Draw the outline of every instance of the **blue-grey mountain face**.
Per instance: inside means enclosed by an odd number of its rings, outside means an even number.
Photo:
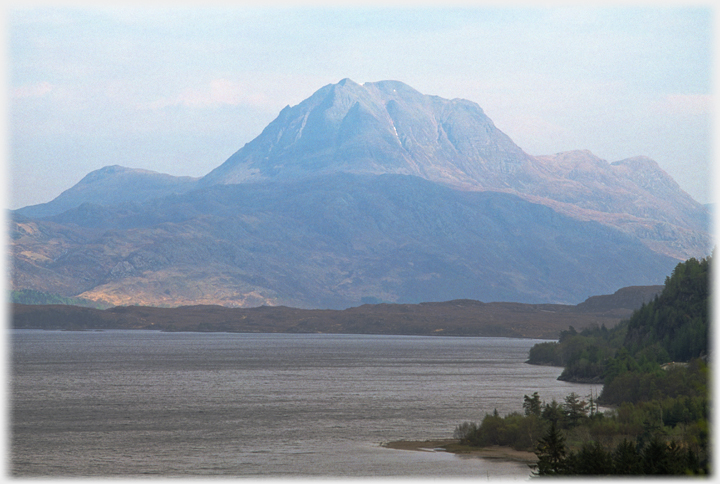
[[[477,104],[463,100],[448,100],[421,94],[403,83],[387,81],[359,85],[347,79],[337,84],[326,86],[295,107],[286,107],[274,121],[255,139],[202,179],[203,185],[236,183],[265,180],[292,179],[336,172],[376,174],[405,174],[458,185],[493,187],[500,185],[512,186],[521,185],[526,177],[522,168],[531,166],[533,160],[496,127]]]
[[[508,193],[459,191],[412,176],[332,174],[290,183],[273,182],[247,185],[220,185],[142,204],[114,208],[85,205],[43,221],[24,223],[44,232],[54,224],[73,229],[57,238],[57,253],[46,267],[76,283],[72,292],[125,304],[135,301],[158,304],[195,301],[253,305],[279,303],[290,306],[341,308],[360,304],[362,300],[411,302],[440,301],[462,298],[490,301],[545,302],[579,302],[591,295],[612,293],[619,287],[660,283],[676,264],[676,260],[649,251],[639,240],[595,222],[581,222]],[[45,277],[34,279],[34,284],[44,284]],[[73,248],[64,252],[59,250],[65,243]],[[27,236],[18,233],[21,247]],[[155,286],[164,289],[150,297]]]
[[[85,202],[99,205],[108,206],[129,202],[139,202],[169,195],[184,193],[194,188],[198,179],[189,177],[177,177],[146,170],[128,168],[115,165],[96,170],[85,176],[82,180],[50,202],[26,207],[16,210],[15,213],[25,216],[39,218],[52,216],[77,207]]]
[[[397,81],[359,84],[346,80],[324,87],[295,107],[286,107],[261,134],[200,181],[113,167],[97,171],[50,203],[16,211],[12,226],[13,286],[121,304],[171,305],[207,303],[234,306],[278,305],[339,308],[357,305],[363,301],[416,302],[464,298],[493,301],[578,303],[593,295],[612,293],[624,286],[661,284],[679,260],[707,255],[711,248],[707,209],[693,200],[651,159],[640,157],[609,163],[584,150],[537,157],[522,152],[473,102],[426,96]]]
[[[286,107],[264,132],[199,181],[201,186],[279,180],[294,180],[335,172],[375,174],[407,174],[466,190],[487,190],[514,193],[530,201],[547,205],[560,212],[578,219],[599,221],[640,238],[653,250],[681,259],[706,253],[711,243],[708,231],[709,218],[707,210],[688,195],[651,159],[640,157],[609,163],[583,150],[538,157],[528,155],[494,125],[477,104],[464,100],[450,100],[424,95],[395,80],[359,85],[347,79],[337,84],[326,86],[295,107]]]

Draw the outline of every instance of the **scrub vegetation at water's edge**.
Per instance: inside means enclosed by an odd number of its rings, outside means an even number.
[[[544,402],[537,393],[524,397],[524,414],[517,413],[501,416],[496,412],[486,415],[480,424],[466,422],[455,428],[455,437],[464,444],[480,447],[498,445],[520,450],[533,450],[539,459],[533,467],[535,475],[708,475],[710,471],[709,452],[709,404],[708,381],[709,285],[711,257],[701,260],[691,259],[678,265],[666,281],[662,294],[633,313],[630,319],[609,330],[604,327],[563,331],[558,343],[541,343],[531,349],[529,363],[561,365],[565,367],[560,380],[602,382],[604,386],[600,396],[589,395],[587,401],[572,392],[563,402]],[[598,405],[613,406],[613,410],[598,412]]]

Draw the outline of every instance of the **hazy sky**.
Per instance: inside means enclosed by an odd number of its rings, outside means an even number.
[[[260,133],[285,105],[296,105],[323,86],[348,77],[359,83],[390,79],[403,81],[421,92],[448,98],[466,98],[479,104],[494,123],[528,153],[538,155],[583,148],[610,162],[641,154],[655,159],[696,201],[710,202],[713,12],[710,7],[518,8],[338,8],[326,7],[220,8],[136,8],[7,8],[8,168],[11,179],[8,201],[11,209],[49,201],[93,170],[115,164],[180,175],[203,176]]]

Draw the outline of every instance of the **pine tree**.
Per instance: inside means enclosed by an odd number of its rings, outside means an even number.
[[[534,392],[531,397],[527,395],[524,395],[524,400],[523,407],[526,415],[535,415],[539,417],[541,414],[541,403],[540,398],[538,392]]]
[[[626,439],[624,439],[616,448],[613,453],[613,459],[614,473],[621,475],[639,475],[643,474],[643,466],[642,457],[638,451],[636,445],[632,442]]]
[[[535,454],[538,456],[538,462],[533,466],[534,474],[539,476],[558,475],[562,475],[567,473],[565,439],[557,427],[555,422],[551,422],[551,426],[546,436],[539,441]]]
[[[669,470],[668,448],[667,444],[655,436],[643,450],[643,459],[644,474],[655,475],[666,475],[670,473]]]
[[[586,442],[576,457],[575,464],[573,469],[569,469],[569,473],[580,475],[592,475],[596,476],[613,474],[613,461],[611,453],[607,452],[599,442]]]
[[[565,415],[570,426],[576,426],[583,419],[587,416],[586,402],[581,400],[576,393],[573,392],[565,398],[565,404],[562,405]]]
[[[545,405],[542,411],[541,417],[555,425],[561,424],[564,416],[562,407],[553,399],[550,403]]]

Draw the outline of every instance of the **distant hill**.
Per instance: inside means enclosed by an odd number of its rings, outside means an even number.
[[[104,206],[118,205],[124,203],[140,202],[173,194],[185,193],[195,187],[197,179],[189,177],[178,177],[140,169],[132,169],[116,165],[107,167],[91,172],[75,185],[61,194],[50,202],[17,209],[14,213],[33,218],[40,218],[52,216],[78,207],[86,203]]]
[[[636,301],[629,305],[631,299],[609,297],[603,308],[592,311],[578,306],[544,304],[538,305],[499,302],[487,303],[470,300],[458,300],[434,303],[364,305],[344,310],[312,310],[284,307],[230,308],[219,306],[190,306],[175,308],[159,308],[135,306],[111,308],[104,310],[73,306],[37,306],[14,304],[12,312],[12,327],[18,329],[92,330],[105,329],[147,329],[169,331],[274,332],[297,333],[389,334],[410,335],[457,336],[514,337],[556,339],[561,331],[572,325],[579,329],[596,326],[612,327],[639,307]],[[631,292],[653,293],[655,288],[631,288]]]
[[[118,305],[138,304],[160,306],[211,304],[245,307],[279,305],[307,308],[348,308],[366,301],[413,303],[460,299],[575,304],[595,294],[608,294],[630,285],[660,285],[678,261],[707,255],[712,248],[708,210],[686,194],[655,162],[642,156],[610,163],[582,150],[537,157],[528,155],[494,125],[475,102],[424,95],[395,80],[359,85],[348,79],[323,87],[299,105],[285,108],[257,137],[200,180],[116,167],[95,171],[50,203],[14,211],[11,222],[12,286]]]
[[[639,309],[642,304],[646,304],[652,301],[663,289],[664,285],[656,285],[652,286],[635,286],[622,288],[610,295],[593,296],[576,306],[579,311],[596,312],[611,311],[615,308],[625,308]]]

